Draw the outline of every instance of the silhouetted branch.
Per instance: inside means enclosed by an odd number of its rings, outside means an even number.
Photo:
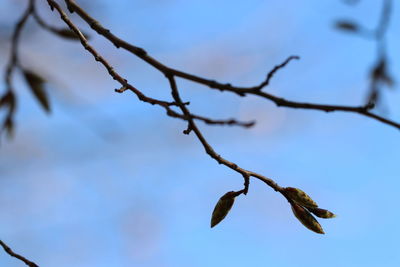
[[[25,263],[27,266],[32,267],[39,267],[38,265],[22,256],[16,253],[7,245],[1,240],[0,239],[0,244],[3,248],[5,252],[9,254],[10,256],[18,259]]]
[[[184,119],[188,119],[184,116],[175,112],[168,107],[177,105],[175,102],[168,102],[159,100],[145,96],[142,92],[130,84],[129,84],[127,80],[118,74],[110,64],[89,44],[86,38],[78,28],[71,21],[57,4],[56,2],[52,1],[48,1],[50,5],[59,11],[61,18],[68,26],[78,37],[80,41],[84,48],[92,54],[96,61],[100,62],[107,70],[111,77],[115,80],[121,84],[121,88],[114,90],[117,92],[121,93],[129,89],[131,91],[137,96],[139,100],[154,105],[158,105],[166,109],[168,115],[172,117]],[[240,122],[233,119],[227,120],[215,120],[201,116],[197,115],[192,115],[192,118],[203,121],[208,124],[229,125],[236,125],[246,127],[251,127],[255,122]]]
[[[150,56],[145,50],[128,43],[117,37],[90,16],[72,0],[65,0],[65,1],[70,12],[75,12],[88,23],[90,27],[113,43],[117,48],[121,47],[129,51],[143,60],[164,74],[170,83],[171,91],[175,106],[179,107],[183,114],[181,115],[172,110],[169,105],[152,100],[154,104],[158,104],[166,109],[168,115],[186,120],[188,124],[187,128],[183,133],[188,134],[193,131],[208,155],[219,163],[226,166],[242,175],[244,179],[244,189],[236,192],[235,191],[229,192],[222,198],[217,210],[223,207],[220,219],[224,218],[232,205],[235,197],[241,194],[247,194],[249,186],[249,181],[251,177],[261,180],[276,191],[281,193],[294,208],[296,217],[308,228],[318,233],[323,233],[322,229],[318,223],[307,210],[302,207],[302,203],[297,203],[294,195],[289,193],[292,189],[298,194],[297,199],[307,196],[304,192],[298,189],[280,187],[275,181],[262,175],[242,168],[232,162],[227,160],[217,153],[207,141],[195,122],[196,119],[211,122],[209,119],[192,114],[187,105],[180,97],[175,77],[178,77],[208,86],[208,87],[224,91],[229,91],[242,96],[249,94],[257,95],[275,102],[279,106],[326,111],[327,112],[340,111],[357,113],[377,120],[400,129],[399,124],[374,114],[369,111],[374,106],[370,105],[355,107],[349,106],[327,105],[289,101],[262,91],[263,88],[269,84],[270,80],[277,71],[285,66],[292,60],[299,58],[295,56],[290,57],[281,64],[273,68],[268,74],[265,80],[260,85],[252,87],[237,87],[230,84],[223,84],[215,81],[200,77],[168,67]],[[121,83],[122,87],[116,91],[121,93],[129,89],[132,91],[131,85],[116,73],[110,65],[90,46],[85,38],[58,4],[53,0],[47,0],[52,10],[56,10],[60,14],[61,18],[69,27],[73,31],[78,35],[82,44],[108,71],[113,78]],[[144,102],[149,102],[147,97],[143,97],[141,93],[138,89],[134,88],[133,92]]]
[[[192,114],[187,107],[187,103],[185,103],[180,99],[174,76],[176,75],[175,71],[166,68],[161,70],[169,80],[175,104],[181,109],[183,116],[178,117],[183,118],[188,122],[188,128],[185,133],[188,133],[193,130],[199,140],[202,144],[206,152],[220,164],[222,164],[240,173],[245,179],[245,188],[243,192],[247,193],[249,184],[248,179],[250,177],[254,177],[261,180],[277,191],[281,191],[281,187],[271,179],[250,171],[241,168],[236,164],[229,161],[223,158],[213,150],[213,148],[209,145],[194,121],[196,119],[212,122],[213,124],[217,122]],[[111,68],[105,60],[88,44],[83,35],[80,34],[79,30],[71,21],[66,14],[56,2],[52,0],[47,0],[50,6],[56,10],[60,15],[63,21],[75,32],[79,35],[82,44],[95,58],[97,57],[102,64],[108,69]],[[271,75],[278,69],[281,68],[291,60],[289,59],[282,64],[274,68]],[[123,84],[124,87],[129,88],[128,84]],[[226,124],[226,122],[218,122],[218,124]],[[111,72],[114,76],[116,75],[115,72]],[[171,112],[171,109],[166,109]]]
[[[263,92],[260,90],[269,84],[270,80],[277,71],[288,64],[292,59],[298,59],[298,56],[292,56],[269,72],[265,81],[256,86],[250,87],[244,87],[234,86],[228,83],[222,83],[201,77],[178,70],[169,67],[158,61],[152,57],[142,48],[133,45],[112,34],[110,30],[105,28],[96,20],[86,12],[73,0],[65,0],[68,7],[71,12],[76,12],[91,28],[114,44],[118,48],[122,48],[132,53],[146,62],[163,73],[170,73],[177,77],[208,86],[208,87],[222,91],[228,91],[242,96],[251,95],[256,95],[267,99],[273,101],[276,105],[291,108],[296,108],[317,110],[326,111],[341,111],[357,113],[364,116],[371,118],[400,129],[400,124],[394,121],[384,118],[369,111],[373,106],[371,104],[359,107],[355,106],[342,106],[306,103],[286,100],[268,93]]]
[[[328,112],[338,111],[354,113],[371,118],[400,129],[400,124],[370,112],[376,101],[371,101],[371,97],[367,104],[362,106],[347,106],[300,102],[288,100],[263,91],[270,83],[275,74],[293,60],[300,58],[296,56],[291,56],[268,72],[264,81],[255,86],[247,87],[242,87],[220,82],[195,75],[169,67],[152,57],[143,49],[127,42],[116,36],[103,26],[86,12],[73,0],[64,0],[70,12],[76,12],[94,31],[103,36],[118,48],[123,48],[141,59],[165,75],[169,82],[172,97],[174,101],[170,102],[149,97],[130,83],[116,71],[112,65],[89,44],[87,35],[83,33],[71,20],[55,0],[47,0],[51,9],[57,11],[62,19],[69,28],[61,29],[48,24],[40,17],[34,5],[34,0],[29,0],[28,6],[16,25],[11,42],[11,56],[6,68],[5,75],[6,92],[0,97],[0,107],[8,107],[8,112],[2,128],[12,131],[15,97],[12,82],[12,77],[15,69],[20,68],[36,97],[45,109],[49,111],[49,105],[45,93],[41,87],[43,82],[40,76],[27,70],[21,68],[18,56],[18,46],[21,32],[28,18],[32,16],[42,28],[65,38],[79,40],[82,45],[107,71],[110,76],[121,85],[114,91],[122,93],[128,90],[134,93],[139,100],[149,104],[162,107],[168,116],[181,119],[187,122],[187,128],[183,133],[188,134],[193,132],[208,155],[220,164],[224,165],[241,175],[244,180],[244,186],[242,190],[229,192],[220,198],[217,207],[222,207],[222,215],[217,220],[218,222],[224,218],[233,204],[235,198],[248,192],[251,177],[262,181],[274,190],[282,194],[290,204],[296,217],[308,228],[318,233],[323,233],[322,229],[311,213],[324,218],[331,218],[335,215],[327,210],[319,209],[314,201],[300,189],[280,186],[272,179],[257,173],[245,169],[219,155],[208,142],[197,125],[196,120],[213,125],[233,125],[245,127],[253,126],[254,122],[242,122],[234,119],[224,120],[218,120],[194,114],[188,109],[189,102],[183,102],[180,96],[176,78],[180,78],[200,84],[216,90],[231,92],[240,96],[254,95],[270,100],[278,106],[291,108],[316,110]],[[392,0],[385,0],[380,21],[373,35],[378,43],[379,59],[371,74],[372,78],[372,87],[374,90],[379,82],[389,83],[390,78],[387,73],[385,51],[385,36],[389,24]],[[29,266],[38,266],[17,253],[15,253],[4,243],[0,239],[0,244],[9,255],[22,261]],[[342,23],[340,28],[355,32],[359,30],[357,26],[350,24]],[[172,107],[178,107],[182,113],[174,111]],[[217,209],[217,213],[221,211]]]
[[[191,118],[197,120],[202,121],[207,124],[212,125],[220,125],[237,126],[241,126],[247,128],[251,127],[255,125],[255,121],[244,122],[235,120],[236,119],[221,120],[217,120],[193,114],[191,114]],[[184,115],[178,113],[170,109],[168,109],[167,114],[168,115],[172,117],[179,118],[185,120],[189,120],[187,119],[189,118]]]
[[[166,76],[169,81],[171,89],[171,93],[174,99],[178,103],[182,103],[179,107],[182,111],[184,115],[188,117],[188,131],[193,131],[205,150],[206,153],[220,164],[222,164],[239,173],[244,177],[245,181],[245,187],[243,193],[247,194],[249,184],[247,179],[250,177],[254,177],[264,182],[278,192],[282,192],[282,188],[275,182],[271,179],[264,176],[251,171],[246,170],[240,167],[236,164],[227,160],[217,153],[207,141],[201,132],[192,118],[189,110],[183,103],[180,97],[174,74],[170,73],[166,73]]]
[[[263,88],[268,86],[275,73],[279,70],[283,68],[292,60],[297,60],[301,58],[298,56],[289,56],[284,62],[280,64],[275,66],[268,74],[266,80],[263,82],[258,86],[258,90],[260,90]]]

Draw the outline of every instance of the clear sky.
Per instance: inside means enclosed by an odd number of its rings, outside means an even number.
[[[287,202],[278,194],[258,181],[252,181],[248,195],[239,197],[227,218],[212,230],[209,226],[211,213],[219,197],[228,191],[241,189],[243,181],[240,175],[218,164],[206,155],[195,136],[182,135],[186,123],[167,117],[162,109],[140,102],[130,93],[116,94],[113,89],[119,87],[78,43],[59,39],[40,29],[32,22],[25,31],[21,48],[23,64],[47,77],[52,110],[51,117],[44,114],[21,80],[15,80],[19,95],[16,136],[12,141],[3,140],[0,149],[0,238],[16,251],[42,266],[107,267],[142,267],[269,266],[279,267],[300,266],[348,267],[359,266],[400,266],[398,193],[399,181],[400,132],[396,129],[356,114],[330,113],[280,108],[264,99],[253,97],[240,98],[232,94],[212,91],[205,87],[179,80],[183,99],[191,102],[191,109],[206,116],[258,121],[254,128],[216,127],[199,124],[208,140],[221,155],[243,167],[271,177],[282,186],[298,187],[306,191],[324,208],[332,210],[339,216],[331,220],[320,220],[326,234],[318,235],[307,230],[295,219]],[[367,74],[375,58],[375,43],[333,30],[332,25],[337,18],[352,18],[371,28],[377,23],[381,1],[364,0],[353,8],[338,0],[322,1],[267,0],[230,1],[193,0],[81,1],[87,10],[113,32],[130,42],[143,47],[153,56],[170,66],[203,76],[240,85],[256,85],[271,68],[291,55],[301,55],[301,60],[292,63],[276,75],[267,91],[292,100],[337,104],[358,105],[364,101],[368,84]],[[151,96],[170,100],[170,93],[166,79],[144,63],[92,33],[91,43],[133,84]],[[7,58],[12,24],[22,11],[26,1],[4,0],[1,5],[0,28],[0,63],[3,68]],[[396,31],[400,26],[397,4],[388,36],[391,73],[400,78],[399,39]],[[397,88],[385,92],[383,102],[376,112],[400,121],[400,96]],[[54,25],[63,25],[41,0],[41,15]],[[0,266],[22,266],[20,262],[0,251]],[[87,32],[91,32],[77,16],[71,16]]]

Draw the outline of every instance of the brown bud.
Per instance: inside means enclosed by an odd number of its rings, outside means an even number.
[[[13,110],[15,105],[15,98],[14,94],[12,90],[8,90],[0,99],[0,107],[4,106],[8,106],[11,110]]]
[[[316,208],[311,208],[307,207],[308,210],[312,213],[318,217],[323,218],[335,218],[336,216],[336,215],[328,210],[324,209]]]
[[[65,28],[61,29],[57,29],[53,30],[54,33],[63,38],[67,39],[76,40],[80,40],[78,34],[77,34],[72,30],[68,28]],[[89,39],[89,36],[86,34],[82,32],[81,32],[83,36],[87,39]]]
[[[372,78],[377,80],[381,78],[386,72],[387,66],[386,59],[384,58],[382,58],[373,68],[371,72],[371,74]]]
[[[379,80],[386,84],[387,86],[391,87],[394,85],[394,81],[390,74],[388,72],[387,63],[385,58],[382,58],[373,68],[371,71],[371,78],[378,81]]]
[[[33,94],[44,109],[46,112],[50,112],[50,107],[48,99],[47,94],[44,88],[44,84],[45,80],[40,76],[36,73],[32,72],[34,71],[24,69],[23,72],[25,79],[29,86]]]
[[[225,194],[220,198],[215,207],[212,214],[211,223],[211,228],[213,227],[223,220],[229,212],[232,207],[234,203],[235,197],[237,196],[237,192],[233,191],[230,191]]]
[[[323,234],[324,234],[324,232],[321,226],[315,218],[306,209],[295,203],[291,203],[292,210],[297,219],[306,227],[310,230],[316,233]]]
[[[355,23],[350,21],[337,21],[335,27],[341,30],[342,30],[350,32],[357,32],[359,30],[359,26]]]
[[[5,129],[7,133],[8,138],[12,138],[14,134],[14,124],[12,118],[12,117],[8,116],[10,117],[7,117],[3,124],[3,129]]]
[[[302,206],[309,207],[318,207],[318,205],[312,200],[310,196],[309,196],[303,191],[297,188],[289,187],[284,188],[284,190],[286,196],[297,203]]]

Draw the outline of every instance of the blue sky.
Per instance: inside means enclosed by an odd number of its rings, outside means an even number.
[[[1,238],[15,250],[43,266],[143,266],[147,267],[260,266],[400,266],[397,240],[400,236],[398,205],[398,165],[400,138],[398,130],[359,115],[278,108],[267,100],[254,97],[239,98],[232,94],[212,91],[205,87],[179,80],[183,99],[191,101],[191,109],[197,113],[218,118],[235,117],[244,120],[257,119],[257,125],[252,129],[200,126],[208,140],[221,155],[243,167],[271,177],[282,186],[299,187],[311,195],[322,207],[332,210],[339,216],[332,220],[320,220],[327,235],[317,235],[307,230],[295,219],[287,202],[278,194],[258,181],[252,181],[249,194],[239,197],[227,218],[213,229],[208,228],[211,213],[219,197],[229,190],[239,190],[243,184],[241,176],[217,164],[206,155],[195,136],[182,135],[186,123],[167,117],[161,109],[139,102],[131,93],[117,94],[112,91],[118,86],[78,43],[58,39],[34,26],[25,31],[21,49],[23,64],[46,76],[53,111],[50,117],[44,114],[20,79],[14,80],[20,96],[15,139],[2,143],[0,150],[0,174]],[[293,100],[337,104],[359,105],[365,99],[368,71],[375,58],[373,42],[335,31],[331,25],[337,18],[353,18],[372,28],[379,16],[379,2],[366,0],[352,9],[338,0],[326,1],[224,1],[143,0],[127,1],[107,1],[78,1],[117,35],[142,47],[168,65],[207,77],[240,85],[258,84],[271,68],[293,54],[301,56],[301,60],[294,62],[278,73],[266,91]],[[133,56],[117,49],[93,33],[92,43],[129,81],[150,96],[169,99],[170,91],[164,77]],[[397,28],[400,22],[396,11],[388,34],[391,72],[400,78]],[[400,121],[398,87],[385,91],[383,104],[376,112]],[[0,19],[1,34],[10,34],[10,27],[22,10],[23,1],[6,1],[3,5],[8,12]],[[62,25],[40,0],[42,16],[56,25]],[[6,266],[22,266],[20,262],[0,252],[0,264]],[[3,35],[0,41],[1,63],[4,67],[9,47]],[[90,32],[80,19],[73,15],[74,21]]]

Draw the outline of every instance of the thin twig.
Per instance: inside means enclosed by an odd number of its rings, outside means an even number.
[[[127,80],[117,73],[107,60],[103,57],[90,45],[85,37],[81,32],[77,26],[70,20],[66,14],[56,2],[52,1],[48,1],[49,5],[54,8],[58,11],[62,20],[67,24],[69,28],[75,32],[80,40],[83,47],[92,54],[96,61],[100,62],[107,70],[111,77],[115,80],[121,84],[121,88],[114,90],[117,92],[122,93],[127,90],[129,90],[136,94],[139,100],[154,105],[158,105],[162,107],[167,111],[167,115],[177,118],[186,119],[182,114],[179,114],[170,109],[170,106],[174,106],[178,105],[174,102],[169,102],[163,101],[148,97],[139,90],[127,82]],[[216,120],[202,116],[197,115],[193,115],[193,118],[199,120],[203,121],[208,124],[217,125],[233,125],[245,127],[250,127],[254,125],[254,122],[240,122],[233,119],[227,120]]]
[[[247,128],[252,127],[254,126],[256,122],[255,121],[251,121],[247,122],[237,121],[236,119],[220,120],[213,119],[202,116],[196,115],[192,113],[190,117],[196,120],[202,121],[207,124],[212,125],[220,125],[237,126],[241,126]],[[180,114],[176,112],[171,109],[168,109],[167,114],[168,115],[172,117],[179,118],[180,118],[187,121],[188,117],[184,115]]]
[[[177,105],[181,110],[188,123],[188,128],[183,132],[187,134],[193,131],[203,146],[207,154],[209,155],[219,163],[224,165],[234,170],[242,175],[245,180],[245,187],[244,192],[248,192],[249,178],[254,177],[264,182],[275,190],[282,193],[282,188],[273,180],[257,173],[246,170],[240,167],[236,164],[225,159],[215,152],[213,148],[208,143],[194,122],[195,118],[180,98],[175,78],[178,77],[193,81],[223,91],[230,91],[243,96],[247,94],[254,94],[268,99],[274,102],[279,106],[295,108],[310,109],[319,110],[328,112],[339,111],[358,113],[365,116],[370,117],[400,129],[399,124],[369,112],[370,106],[362,106],[356,107],[346,106],[328,105],[304,103],[291,101],[280,98],[260,90],[270,79],[276,71],[280,69],[293,59],[297,57],[290,57],[283,63],[274,68],[267,77],[266,81],[255,87],[236,87],[229,84],[222,84],[215,81],[196,76],[170,68],[149,56],[145,50],[128,43],[117,37],[90,16],[72,0],[65,0],[70,11],[75,12],[82,18],[98,33],[104,36],[109,40],[117,47],[121,47],[129,51],[157,69],[165,75],[169,81],[173,97]],[[65,13],[55,1],[51,0],[47,0],[50,6],[58,11],[61,17],[71,29],[78,33],[80,32],[69,19]],[[85,48],[93,54],[93,49],[88,49],[88,44],[83,39],[82,43],[84,44]]]
[[[236,164],[232,162],[227,160],[217,153],[207,141],[201,132],[192,118],[189,109],[184,105],[182,104],[178,106],[182,111],[184,115],[188,117],[188,127],[189,131],[193,131],[205,150],[206,153],[220,164],[222,164],[239,173],[243,176],[245,181],[244,186],[243,193],[247,194],[249,185],[249,177],[254,177],[262,181],[272,188],[276,191],[282,193],[282,188],[276,182],[271,179],[257,173],[243,169]],[[167,72],[166,76],[169,81],[171,89],[171,93],[174,99],[178,103],[183,103],[180,97],[177,85],[173,74],[168,74]]]
[[[245,187],[243,192],[247,193],[249,184],[248,179],[250,177],[254,177],[264,182],[271,187],[276,191],[281,192],[282,188],[275,182],[271,179],[256,173],[241,168],[236,164],[225,159],[215,152],[214,150],[208,143],[204,137],[201,132],[197,127],[194,121],[196,119],[200,119],[200,116],[192,115],[187,107],[187,103],[184,103],[180,98],[177,89],[174,77],[174,73],[170,73],[169,69],[165,69],[164,72],[168,80],[169,80],[175,102],[178,107],[182,110],[184,116],[188,123],[188,132],[193,130],[198,138],[202,144],[206,152],[220,164],[222,164],[240,173],[245,179]],[[75,32],[76,32],[81,40],[82,45],[94,56],[98,58],[101,63],[108,69],[108,63],[88,44],[79,30],[71,21],[65,13],[61,8],[55,1],[51,0],[47,0],[50,6],[57,11],[60,15],[63,21]],[[112,74],[116,75],[114,71]],[[124,86],[129,87],[125,84]]]
[[[62,9],[54,0],[47,0],[52,10],[56,9],[62,19],[72,31],[76,33],[83,47],[99,62],[106,68],[110,76],[122,86],[115,91],[122,93],[127,90],[132,91],[141,101],[164,108],[169,116],[186,120],[189,127],[184,132],[188,134],[193,131],[208,155],[220,164],[224,165],[238,173],[244,178],[244,188],[235,194],[247,194],[251,177],[261,180],[273,189],[281,194],[291,203],[283,188],[278,185],[275,181],[262,175],[245,169],[219,155],[208,142],[194,121],[199,120],[211,125],[234,125],[246,127],[254,126],[254,122],[242,122],[234,119],[224,120],[217,120],[194,114],[187,108],[188,103],[182,101],[176,81],[176,77],[202,84],[214,89],[231,92],[241,96],[254,95],[268,99],[277,105],[286,107],[317,110],[329,112],[338,111],[357,113],[364,116],[369,117],[400,129],[400,124],[370,112],[372,105],[355,106],[328,105],[290,101],[262,91],[262,89],[268,86],[275,73],[284,67],[292,60],[299,58],[295,56],[291,56],[282,63],[274,67],[267,75],[266,79],[257,86],[249,87],[240,87],[222,83],[201,77],[168,67],[152,57],[143,49],[127,42],[114,35],[94,19],[72,0],[65,0],[69,10],[75,12],[89,24],[91,28],[110,41],[118,48],[123,48],[137,56],[164,74],[168,80],[171,88],[171,92],[174,102],[168,102],[149,97],[136,88],[118,73],[114,69],[88,42],[84,34],[79,30]],[[18,48],[21,32],[28,18],[32,15],[42,28],[56,33],[60,30],[48,24],[35,11],[34,0],[29,0],[28,6],[21,18],[17,21],[11,40],[11,56],[6,68],[5,75],[6,92],[1,98],[2,103],[14,99],[12,83],[12,78],[14,70],[19,67]],[[391,4],[391,0],[386,0],[379,26],[376,31],[376,37],[384,49],[384,36],[388,27]],[[20,260],[30,267],[39,267],[35,263],[16,253],[0,239],[0,244],[9,255]],[[9,104],[9,112],[5,120],[12,120],[15,104]],[[171,109],[172,106],[176,106],[182,111],[182,115]]]
[[[187,106],[188,103],[181,100],[176,83],[174,75],[176,74],[168,68],[162,70],[170,84],[172,95],[176,105],[181,109],[183,115],[180,115],[170,109],[169,105],[161,105],[167,110],[167,114],[171,116],[176,116],[185,120],[188,122],[188,128],[183,132],[188,134],[193,131],[208,155],[214,159],[220,164],[222,164],[239,173],[244,177],[244,189],[237,192],[242,194],[247,194],[249,188],[249,184],[250,177],[258,178],[276,191],[281,193],[286,198],[287,198],[282,188],[273,180],[257,173],[243,169],[236,164],[227,160],[217,153],[207,141],[195,123],[195,119],[214,124],[217,122],[206,118],[191,114]],[[56,10],[60,15],[62,20],[78,35],[84,48],[87,50],[108,69],[112,68],[96,51],[94,48],[89,45],[84,37],[62,9],[54,0],[47,0],[52,10]],[[126,81],[125,83],[121,83],[123,87],[117,91],[121,92],[130,88]],[[114,70],[109,72],[112,77],[118,78],[117,74]],[[225,124],[230,122],[223,121],[219,121],[218,124]],[[238,121],[231,121],[230,124],[238,124]],[[277,65],[276,69],[282,68]],[[285,64],[291,60],[289,58]],[[272,76],[276,70],[270,75]],[[146,99],[142,101],[147,102]],[[248,125],[251,126],[252,122]]]
[[[95,31],[106,38],[118,48],[122,48],[130,52],[149,64],[164,74],[167,73],[173,74],[175,77],[179,77],[196,83],[202,84],[214,89],[231,92],[241,96],[252,95],[256,95],[267,99],[274,102],[276,105],[291,108],[296,108],[326,111],[340,111],[356,113],[379,121],[383,123],[394,127],[400,129],[400,123],[385,118],[368,111],[373,107],[370,105],[366,105],[365,107],[316,104],[312,103],[305,103],[287,100],[268,93],[264,93],[259,89],[269,83],[270,78],[256,86],[248,87],[241,87],[232,85],[228,83],[222,83],[201,77],[178,70],[169,67],[165,65],[149,55],[144,49],[131,44],[114,35],[110,30],[105,28],[85,11],[73,0],[65,0],[68,7],[71,12],[75,12]],[[281,65],[285,66],[292,59],[296,59],[296,55],[288,58],[285,62],[279,65],[272,70],[267,77],[272,76],[277,70],[281,69]]]
[[[298,56],[289,56],[284,62],[280,64],[275,66],[267,75],[267,76],[266,80],[259,85],[258,89],[260,90],[263,88],[268,86],[270,82],[271,78],[272,79],[276,72],[285,67],[290,61],[294,60],[298,60],[301,58]]]
[[[40,267],[37,264],[16,253],[7,245],[1,240],[0,239],[0,244],[3,248],[5,252],[9,254],[10,256],[18,259],[25,263],[27,266],[32,267]]]

